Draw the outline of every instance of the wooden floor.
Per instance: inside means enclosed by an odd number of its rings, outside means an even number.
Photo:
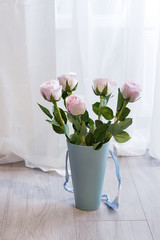
[[[67,192],[63,188],[64,179],[55,173],[45,173],[39,170],[25,168],[23,162],[7,165],[0,165],[0,240],[93,240],[160,240],[160,162],[148,157],[142,157],[128,158],[124,157],[119,159],[122,181],[122,186],[120,203],[120,207],[118,211],[109,210],[103,202],[99,210],[91,212],[86,212],[75,209],[73,195]],[[115,177],[115,169],[111,159],[109,157],[108,162],[103,193],[107,193],[111,198],[115,195],[117,188],[117,181]]]

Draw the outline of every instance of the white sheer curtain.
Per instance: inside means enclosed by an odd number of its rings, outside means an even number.
[[[126,80],[134,81],[142,85],[143,91],[141,100],[134,104],[130,104],[134,123],[129,131],[133,139],[124,144],[112,143],[118,155],[144,155],[148,143],[152,156],[160,158],[157,138],[159,129],[158,124],[159,118],[158,111],[159,65],[160,61],[158,53],[159,20],[160,10],[159,1],[143,0],[118,0],[114,1],[106,0],[67,0],[58,0],[54,3],[54,0],[0,0],[0,117],[0,162],[4,163],[24,159],[29,167],[40,167],[45,170],[58,169],[63,169],[64,165],[65,148],[66,148],[64,136],[57,136],[45,121],[45,117],[38,107],[37,102],[50,108],[52,106],[40,97],[39,86],[42,82],[55,78],[62,73],[72,71],[77,73],[79,81],[78,93],[83,94],[90,110],[92,103],[97,100],[91,90],[92,80],[97,77],[107,77],[116,81],[119,86]],[[115,108],[116,98],[116,90],[115,96],[109,104]],[[152,133],[150,139],[150,128]]]
[[[0,153],[1,157],[0,162],[3,163],[25,159],[27,166],[38,166],[46,169],[63,167],[64,163],[64,156],[61,138],[53,133],[49,127],[45,122],[45,119],[36,102],[43,102],[39,90],[40,83],[56,77],[56,65],[55,42],[55,4],[53,0],[25,0],[6,0],[0,2],[0,101],[1,105],[0,110]]]
[[[159,124],[160,120],[160,109],[159,104],[160,100],[159,96],[160,90],[160,35],[159,38],[159,46],[157,58],[157,63],[156,80],[155,84],[154,99],[153,109],[152,120],[151,130],[150,141],[149,147],[150,151],[150,154],[151,156],[160,160],[160,149],[159,144],[160,128]]]

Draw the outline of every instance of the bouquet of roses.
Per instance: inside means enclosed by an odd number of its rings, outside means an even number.
[[[56,133],[60,134],[64,134],[69,142],[73,144],[87,146],[92,146],[96,150],[100,149],[103,145],[111,139],[112,135],[116,141],[120,143],[127,142],[130,138],[129,134],[124,130],[129,127],[132,123],[132,118],[128,118],[129,112],[130,114],[130,109],[127,107],[128,103],[132,103],[139,99],[141,88],[138,84],[127,82],[124,83],[121,89],[118,89],[118,97],[116,110],[115,115],[112,109],[107,106],[108,102],[113,95],[111,94],[116,86],[115,82],[108,79],[102,78],[95,79],[92,86],[94,94],[99,95],[99,101],[95,102],[92,106],[92,110],[97,116],[97,120],[91,119],[87,110],[86,105],[84,101],[80,96],[71,94],[76,90],[78,84],[77,77],[75,73],[68,73],[61,76],[56,80],[52,80],[44,83],[40,86],[40,91],[45,100],[49,101],[53,104],[52,113],[45,107],[39,104],[38,104],[42,111],[50,118],[46,120],[50,125],[51,123],[52,128]],[[62,97],[65,109],[58,107],[57,103]],[[71,136],[70,134],[68,120],[72,125],[74,132]]]

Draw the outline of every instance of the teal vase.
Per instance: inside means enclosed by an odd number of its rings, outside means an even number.
[[[100,205],[103,185],[106,167],[107,158],[108,152],[108,143],[104,144],[100,150],[94,150],[92,146],[84,146],[72,144],[67,141],[68,146],[69,156],[71,171],[73,187],[75,200],[75,208],[86,211],[90,211],[98,209]]]

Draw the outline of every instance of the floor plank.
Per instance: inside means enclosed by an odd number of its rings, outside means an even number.
[[[77,240],[83,240],[81,239],[90,240],[153,240],[148,227],[147,223],[142,221],[124,221],[126,222],[120,221],[115,221],[109,222],[111,221],[103,222],[99,222],[78,222],[76,223],[77,229]]]
[[[119,158],[120,170],[120,172],[122,180],[122,184],[120,202],[120,206],[118,210],[118,211],[109,210],[102,200],[100,207],[100,209],[95,211],[90,212],[86,212],[75,209],[75,215],[76,221],[84,221],[101,220],[99,221],[106,220],[144,220],[146,219],[137,193],[136,190],[135,186],[128,167],[127,159],[125,158]],[[116,177],[115,171],[115,167],[112,159],[108,158],[106,173],[103,190],[103,193],[106,193],[111,197],[109,198],[113,200],[117,192],[118,183]]]
[[[11,182],[6,177],[1,183],[1,190],[8,187],[8,191],[1,202],[1,209],[4,209],[5,214],[5,218],[1,219],[1,239],[6,240],[35,240],[40,239],[44,240],[56,239],[54,240],[65,239],[76,239],[76,236],[74,218],[73,207],[71,206],[69,197],[64,193],[66,192],[61,193],[61,187],[63,179],[57,176],[56,174],[48,175],[38,170],[27,169],[20,163],[15,165],[15,167],[11,169],[11,175],[10,173]]]
[[[129,157],[128,162],[133,179],[134,179],[137,190],[143,206],[144,211],[152,233],[155,240],[159,240],[160,238],[160,161],[156,160],[152,158],[139,157],[140,158],[130,158]]]

